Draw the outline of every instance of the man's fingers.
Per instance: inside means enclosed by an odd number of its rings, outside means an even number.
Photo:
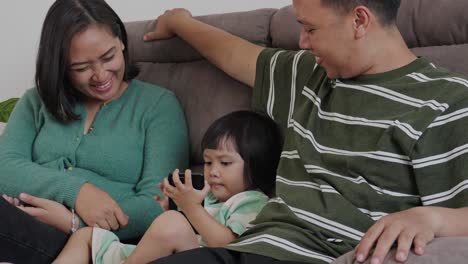
[[[146,41],[152,41],[156,39],[157,37],[157,33],[152,31],[153,32],[149,32],[144,35],[143,40]]]
[[[383,260],[388,253],[390,249],[395,242],[398,236],[400,235],[401,231],[400,227],[394,225],[385,229],[385,230],[382,234],[378,240],[374,251],[372,255],[371,263],[382,263]]]
[[[434,235],[431,233],[428,232],[426,233],[419,234],[415,236],[413,244],[414,244],[414,250],[415,254],[419,255],[423,255],[424,253],[425,248],[428,242],[434,239]]]
[[[399,236],[398,239],[398,245],[396,254],[395,259],[400,262],[404,262],[407,258],[410,250],[413,243],[413,238],[414,240],[415,235],[413,232],[404,230]]]
[[[374,246],[378,238],[384,230],[385,226],[382,222],[378,222],[375,224],[369,229],[361,240],[359,244],[356,248],[356,260],[360,262],[362,262],[366,260],[368,256],[370,251]]]

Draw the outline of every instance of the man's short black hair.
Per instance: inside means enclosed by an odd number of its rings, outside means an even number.
[[[322,5],[331,7],[335,8],[340,11],[344,12],[348,12],[357,6],[361,5],[366,7],[375,12],[381,24],[385,26],[395,24],[396,19],[401,0],[321,0]]]
[[[276,176],[276,171],[279,161],[281,153],[283,140],[281,131],[277,124],[269,117],[261,113],[250,111],[237,111],[226,115],[216,120],[207,130],[202,140],[201,144],[202,150],[207,149],[217,149],[228,140],[230,140],[244,161],[244,175],[247,188],[251,190],[259,189],[271,198],[274,194]]]

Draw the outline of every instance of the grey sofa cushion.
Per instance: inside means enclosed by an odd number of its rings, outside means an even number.
[[[468,54],[468,15],[467,17],[468,5],[466,0],[439,0],[435,1],[421,0],[403,0],[399,12],[397,22],[399,28],[407,44],[413,51],[417,55],[427,57],[437,65],[447,68],[452,71],[468,75],[468,64],[466,58]]]

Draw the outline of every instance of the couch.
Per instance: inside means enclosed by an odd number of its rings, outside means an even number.
[[[148,43],[142,41],[143,34],[153,27],[153,21],[126,22],[129,37],[131,53],[141,69],[139,79],[168,88],[176,94],[184,109],[190,134],[191,160],[191,168],[200,172],[202,165],[200,142],[203,134],[213,120],[231,111],[250,108],[250,99],[252,92],[250,88],[232,79],[204,59],[192,48],[179,38]],[[397,22],[404,39],[416,55],[428,57],[435,64],[468,76],[468,17],[466,13],[468,6],[468,0],[402,0]],[[300,25],[296,22],[291,5],[280,9],[265,9],[243,12],[210,15],[197,18],[262,46],[299,49],[298,44]],[[447,263],[447,257],[451,256],[451,263],[464,263],[468,262],[462,254],[468,246],[468,238],[452,238],[448,239],[436,239],[424,257],[411,256],[413,263]],[[338,263],[353,263],[349,254],[336,262]]]

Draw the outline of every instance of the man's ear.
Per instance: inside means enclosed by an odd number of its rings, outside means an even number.
[[[374,15],[367,7],[363,6],[357,6],[353,11],[354,19],[353,28],[355,32],[355,39],[359,39],[365,36],[370,28],[371,22],[371,21],[377,19]]]

